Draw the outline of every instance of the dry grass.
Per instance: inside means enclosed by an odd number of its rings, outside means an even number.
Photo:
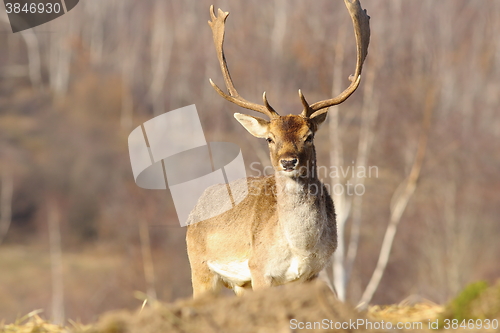
[[[64,327],[50,323],[41,318],[39,315],[44,310],[35,310],[24,316],[15,321],[14,323],[6,325],[0,322],[0,333],[57,333],[68,332]]]
[[[374,319],[389,321],[394,323],[399,322],[422,322],[437,319],[445,309],[445,307],[434,303],[428,300],[424,300],[413,304],[407,300],[406,300],[398,304],[383,306],[379,306],[377,305],[369,307],[368,312],[368,316]]]
[[[180,299],[174,303],[166,304],[156,302],[134,312],[123,310],[105,313],[95,324],[87,325],[70,321],[68,326],[64,327],[45,321],[40,315],[41,310],[34,311],[7,326],[0,323],[0,333],[141,333],[212,332],[216,333],[233,332],[243,333],[296,332],[290,328],[290,319],[294,318],[301,322],[318,322],[326,318],[336,322],[346,322],[367,317],[370,321],[399,322],[423,322],[422,332],[429,332],[428,321],[442,320],[450,306],[442,306],[424,299],[408,299],[396,305],[370,307],[366,313],[359,313],[346,304],[340,303],[322,283],[317,282],[301,285],[290,285],[280,288],[253,292],[241,297],[214,296],[208,295],[199,299]],[[500,280],[496,286],[490,287],[473,303],[474,311],[483,311],[477,316],[496,318],[500,316]],[[306,331],[309,332],[328,332],[331,331],[320,328]],[[444,332],[465,333],[465,329],[442,331]],[[482,329],[475,332],[491,332],[495,331]],[[386,332],[382,330],[369,330],[373,332]],[[402,332],[413,332],[416,330],[402,330]]]
[[[67,318],[78,318],[85,322],[91,322],[96,320],[99,314],[118,308],[134,309],[141,304],[134,297],[134,291],[139,290],[143,283],[140,266],[136,265],[137,261],[127,253],[122,253],[99,248],[94,249],[88,248],[82,251],[74,253],[67,251],[63,256],[64,301]],[[44,309],[43,317],[51,318],[51,276],[50,255],[48,249],[41,247],[16,246],[12,245],[6,246],[2,245],[0,249],[0,266],[2,273],[0,273],[0,322],[12,323],[25,314],[30,312],[34,309]]]
[[[64,326],[53,324],[39,316],[44,310],[35,310],[12,323],[7,325],[0,323],[0,333],[70,333],[74,332],[83,333],[92,332],[92,325],[84,325],[80,323],[69,320],[70,326]]]
[[[228,332],[249,333],[280,333],[291,332],[290,325],[290,319],[296,319],[300,322],[318,322],[326,318],[336,322],[345,322],[350,320],[365,317],[349,306],[339,302],[325,285],[318,281],[314,283],[290,285],[278,288],[251,292],[241,297],[229,296],[217,296],[207,295],[198,299],[183,299],[171,304],[154,304],[145,308],[142,312],[131,313],[122,311],[108,314],[102,317],[96,325],[96,333],[115,333],[120,332],[147,333],[170,332],[168,333],[193,332],[220,333]],[[314,329],[307,332],[324,332],[329,330]]]

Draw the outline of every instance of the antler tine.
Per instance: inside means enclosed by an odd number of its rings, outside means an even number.
[[[280,115],[270,106],[264,92],[263,99],[265,105],[262,105],[250,102],[240,96],[235,88],[230,75],[225,57],[224,55],[223,46],[225,30],[225,23],[226,19],[229,14],[228,12],[224,12],[219,8],[217,17],[215,14],[213,5],[210,5],[210,11],[211,19],[208,23],[212,30],[214,43],[224,80],[229,93],[229,95],[223,91],[210,79],[211,84],[218,94],[227,100],[238,105],[238,106],[265,114],[270,118],[274,118]]]
[[[301,116],[306,118],[310,116],[313,112],[313,111],[310,107],[303,94],[300,89],[298,90],[299,96],[300,98],[304,108],[302,114],[301,112]]]
[[[357,60],[355,74],[348,78],[352,81],[348,88],[344,90],[341,94],[334,98],[314,103],[308,109],[304,109],[303,114],[311,118],[316,117],[328,111],[328,107],[340,104],[346,100],[358,87],[361,80],[361,75],[363,64],[368,52],[368,48],[370,37],[370,30],[369,21],[370,17],[367,15],[366,10],[362,9],[359,0],[344,0],[346,6],[350,14],[353,23],[357,47]]]
[[[277,112],[272,108],[267,99],[266,93],[264,90],[263,95],[263,101],[266,108],[266,109],[272,113],[272,117],[271,115],[270,118],[277,116],[279,116]]]

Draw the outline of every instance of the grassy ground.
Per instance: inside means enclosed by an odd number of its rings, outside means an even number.
[[[63,264],[64,302],[66,317],[86,323],[95,322],[100,314],[115,309],[134,309],[140,306],[142,301],[136,297],[137,291],[146,291],[140,248],[131,246],[121,249],[106,247],[106,244],[97,244],[73,251],[67,250],[62,255]],[[34,244],[24,245],[3,244],[0,248],[0,321],[11,323],[35,309],[43,309],[42,317],[51,318],[52,283],[50,257],[48,246]],[[180,278],[189,274],[187,260],[170,255],[169,248],[160,247],[153,252],[155,262],[156,290],[158,298],[167,301],[187,296],[191,293],[190,280]]]
[[[76,253],[67,252],[63,254],[64,295],[67,318],[80,318],[86,321],[92,321],[97,319],[96,312],[101,313],[114,308],[134,308],[140,305],[140,301],[134,298],[133,291],[141,288],[140,279],[130,274],[125,277],[122,271],[135,272],[125,254],[121,256],[115,252],[107,252],[103,249],[90,249],[85,251]],[[50,318],[50,311],[52,287],[50,255],[47,249],[34,246],[3,246],[0,250],[0,321],[12,322],[34,309],[44,309],[44,315]]]
[[[422,323],[422,326],[408,326],[402,332],[429,332],[428,323],[458,316],[464,316],[477,319],[494,318],[500,319],[500,283],[477,293],[478,285],[471,285],[445,307],[426,301],[412,303],[409,299],[400,304],[381,307],[377,306],[370,307],[367,312],[358,312],[350,306],[338,302],[329,290],[321,283],[294,285],[251,293],[242,297],[210,296],[196,300],[183,299],[171,304],[154,303],[133,312],[127,311],[118,311],[106,313],[94,324],[88,325],[72,322],[66,327],[57,326],[43,320],[39,313],[35,311],[9,325],[0,325],[0,333],[64,333],[132,333],[223,332],[259,333],[274,332],[326,332],[331,330],[321,327],[305,330],[295,329],[291,324],[293,319],[303,323],[323,322],[323,318],[335,323],[345,323],[361,319],[372,322],[411,323]],[[442,329],[441,332],[496,332],[496,329]],[[388,332],[389,329],[362,326],[354,331],[373,332]],[[341,332],[353,331],[347,328],[334,330]],[[457,313],[457,304],[462,305]]]

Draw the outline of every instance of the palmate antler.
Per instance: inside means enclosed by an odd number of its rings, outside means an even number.
[[[215,16],[213,5],[210,8],[211,21],[207,21],[212,30],[214,42],[216,49],[217,55],[226,86],[229,92],[229,95],[224,92],[210,79],[210,83],[219,94],[220,95],[227,100],[232,102],[244,108],[256,111],[264,114],[271,118],[274,118],[279,116],[277,112],[270,106],[267,100],[265,91],[263,94],[263,99],[264,105],[261,105],[250,102],[241,97],[235,88],[231,78],[225,58],[223,48],[225,21],[229,13],[218,9],[218,16]]]
[[[300,116],[307,118],[313,118],[318,116],[327,112],[329,107],[342,103],[358,88],[361,78],[361,73],[363,64],[368,52],[368,48],[370,37],[369,17],[366,12],[361,7],[359,0],[344,0],[351,17],[354,28],[357,47],[357,61],[355,74],[349,78],[353,82],[341,94],[334,98],[317,102],[309,105],[301,91],[299,89],[299,95],[304,108]],[[268,103],[265,91],[263,97],[264,105],[255,104],[246,100],[239,95],[234,86],[228,69],[223,50],[225,21],[229,13],[218,9],[218,16],[215,16],[213,5],[210,8],[211,21],[208,22],[212,30],[214,42],[221,69],[229,95],[224,92],[210,79],[210,83],[219,94],[224,98],[242,107],[262,113],[271,118],[279,117],[279,115]]]

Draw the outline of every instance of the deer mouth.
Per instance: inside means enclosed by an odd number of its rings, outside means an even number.
[[[296,168],[283,168],[280,173],[285,176],[288,177],[294,178],[296,177],[300,177],[301,175],[298,169]]]

